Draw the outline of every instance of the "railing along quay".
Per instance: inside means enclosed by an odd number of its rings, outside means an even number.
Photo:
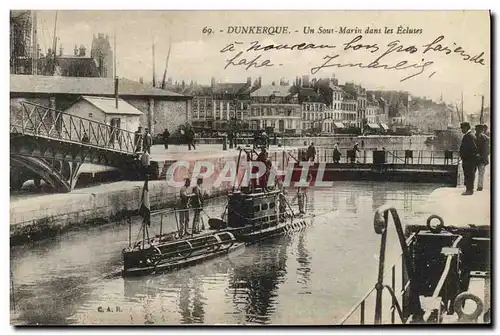
[[[442,151],[420,150],[387,150],[361,149],[357,152],[354,160],[352,159],[353,149],[339,149],[341,154],[339,163],[350,163],[375,164],[402,164],[425,165],[458,165],[460,161],[459,153],[450,150]],[[324,148],[320,147],[316,149],[315,163],[334,163],[334,149]],[[306,155],[308,149],[298,149],[298,161]]]

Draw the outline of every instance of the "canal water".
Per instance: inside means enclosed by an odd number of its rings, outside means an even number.
[[[218,259],[173,273],[125,280],[117,274],[121,267],[121,250],[128,245],[128,225],[117,223],[66,233],[55,238],[30,245],[16,247],[11,250],[11,322],[15,324],[239,324],[335,324],[375,283],[380,237],[373,232],[373,212],[379,206],[389,202],[397,207],[404,223],[424,219],[424,215],[417,208],[426,201],[428,195],[441,185],[392,183],[356,182],[336,182],[332,188],[309,190],[307,209],[319,214],[312,225],[302,232],[246,248],[241,254]],[[215,216],[223,212],[223,199],[212,199],[207,208],[208,215]],[[389,231],[389,245],[397,246],[396,234]],[[137,235],[140,223],[136,220],[132,226],[133,238]],[[293,198],[292,189],[288,197]]]

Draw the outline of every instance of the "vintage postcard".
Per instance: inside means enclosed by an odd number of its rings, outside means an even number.
[[[138,11],[10,10],[10,321],[14,325],[328,325],[457,324],[491,325],[490,202],[491,169],[490,12],[484,11]]]

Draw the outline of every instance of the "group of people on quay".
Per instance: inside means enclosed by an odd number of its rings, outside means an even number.
[[[310,143],[306,151],[302,151],[302,155],[301,160],[304,161],[309,161],[314,162],[316,161],[317,151],[314,143]],[[347,152],[350,163],[356,163],[358,155],[361,151],[359,148],[359,144],[355,143],[352,149]],[[333,163],[339,164],[341,159],[342,154],[339,148],[341,144],[337,143],[334,146],[332,158]],[[304,142],[304,146],[307,146],[307,142]]]
[[[153,140],[148,128],[145,128],[144,133],[141,126],[139,126],[137,131],[134,134],[134,142],[135,152],[146,152],[151,155],[151,147],[153,144]]]
[[[472,195],[474,192],[474,186],[476,171],[478,172],[478,182],[477,191],[483,191],[484,176],[486,167],[489,163],[490,143],[490,139],[487,134],[488,128],[485,124],[475,125],[475,135],[473,132],[469,122],[464,122],[460,124],[461,130],[464,135],[460,147],[460,156],[462,161],[462,165],[464,177],[464,185],[466,186],[466,190],[462,195]]]

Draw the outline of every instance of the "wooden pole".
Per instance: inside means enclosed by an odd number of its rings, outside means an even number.
[[[129,228],[129,247],[131,247],[131,231],[132,221],[130,217],[128,218]]]
[[[142,225],[143,225],[142,229],[143,227],[142,231],[143,229],[143,240],[142,247],[144,250],[145,246],[145,237],[146,233],[145,224],[143,221]]]
[[[113,63],[114,61],[113,68],[113,77],[117,78],[117,57],[116,40],[116,29],[115,27],[114,33],[113,44],[114,42],[113,59]]]
[[[118,90],[118,86],[119,82],[118,81],[118,77],[115,77],[114,84],[115,88],[114,86],[115,92],[115,106],[117,110],[118,108],[119,97],[118,94],[119,96]]]
[[[166,80],[168,65],[171,49],[171,45],[170,43],[168,53],[167,55],[165,68],[162,81],[162,89],[166,89]]]
[[[461,97],[461,114],[462,122],[465,122],[464,117],[463,99],[463,92],[462,90]]]
[[[155,64],[155,45],[153,40],[152,51],[152,56],[153,72],[153,87],[156,87],[156,81]]]
[[[161,215],[160,224],[160,232],[159,236],[160,234],[160,238],[161,240],[162,232],[163,217],[163,214]]]
[[[56,58],[57,40],[57,35],[56,37],[57,29],[57,25],[58,11],[56,11],[55,20],[54,30],[53,43],[53,60],[52,75],[55,75],[56,67]]]
[[[480,117],[480,124],[483,124],[484,107],[484,95],[480,96],[482,97]]]

